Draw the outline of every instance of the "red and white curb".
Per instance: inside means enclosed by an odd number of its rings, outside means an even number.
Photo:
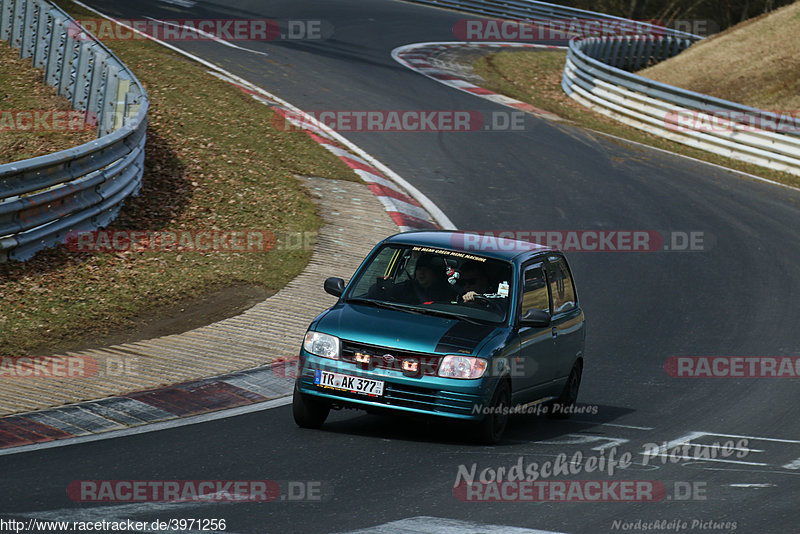
[[[297,125],[306,130],[312,138],[329,150],[335,148],[343,153],[337,155],[352,169],[362,177],[386,208],[389,214],[402,230],[435,228],[439,229],[456,230],[455,226],[439,207],[414,186],[356,145],[322,123],[286,101],[218,66],[178,47],[147,34],[99,11],[77,0],[76,4],[108,20],[112,21],[145,38],[151,40],[192,60],[203,65],[215,76],[235,85],[255,98],[278,112],[301,118]],[[313,126],[313,130],[309,130],[309,125]]]
[[[365,159],[354,154],[337,141],[337,134],[320,121],[296,108],[288,108],[280,103],[267,98],[253,88],[219,72],[207,71],[211,74],[233,85],[269,107],[276,113],[282,116],[285,121],[305,131],[309,137],[341,160],[359,176],[383,205],[389,215],[401,230],[424,229],[440,229],[443,227],[437,223],[422,204],[407,193],[374,165]]]
[[[487,42],[427,42],[406,45],[396,48],[392,52],[393,59],[408,68],[440,83],[499,104],[511,107],[550,120],[562,120],[558,116],[550,112],[537,108],[528,103],[500,94],[478,86],[453,73],[436,66],[431,61],[431,57],[445,50],[459,48],[497,48],[501,49],[516,48],[549,49],[564,50],[568,47],[562,46],[511,42],[505,43]]]
[[[231,416],[288,404],[297,374],[298,359],[276,361],[269,365],[219,376],[96,400],[77,403],[59,407],[0,417],[0,456],[59,446],[151,431]]]

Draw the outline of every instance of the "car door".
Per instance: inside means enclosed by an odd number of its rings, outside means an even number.
[[[514,372],[512,378],[515,396],[522,402],[533,401],[547,395],[552,386],[556,371],[553,331],[549,326],[545,327],[521,326],[517,320],[518,351],[513,366]],[[520,302],[518,308],[518,318],[525,314],[528,310],[537,309],[550,312],[550,303],[549,288],[546,277],[544,259],[538,259],[524,266],[520,275]]]
[[[547,255],[547,274],[551,300],[551,330],[555,345],[553,364],[554,377],[560,385],[565,381],[575,360],[583,354],[585,335],[585,330],[583,313],[579,305],[573,279],[566,259],[560,254]]]

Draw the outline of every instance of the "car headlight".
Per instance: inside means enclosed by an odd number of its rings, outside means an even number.
[[[318,356],[333,359],[339,359],[340,351],[340,341],[338,337],[318,332],[311,331],[306,333],[303,344],[305,351]]]
[[[473,379],[480,378],[486,371],[488,365],[488,361],[480,358],[455,355],[448,355],[443,358],[439,366],[438,375],[441,377],[467,379]]]

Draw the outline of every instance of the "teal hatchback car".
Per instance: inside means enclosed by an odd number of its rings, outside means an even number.
[[[501,439],[510,414],[535,411],[557,417],[568,417],[576,401],[584,364],[585,322],[570,268],[562,252],[531,243],[461,232],[437,231],[414,231],[394,235],[377,244],[347,285],[341,278],[327,278],[323,289],[340,300],[311,322],[302,345],[293,401],[293,417],[300,427],[319,428],[325,421],[331,408],[355,408],[375,412],[405,413],[441,417],[474,423],[478,442],[494,443]]]

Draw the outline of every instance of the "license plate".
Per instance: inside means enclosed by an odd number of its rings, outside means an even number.
[[[358,394],[374,396],[380,396],[383,394],[384,382],[382,381],[358,377],[337,373],[319,370],[316,370],[314,383],[319,386],[344,391],[353,392]]]

